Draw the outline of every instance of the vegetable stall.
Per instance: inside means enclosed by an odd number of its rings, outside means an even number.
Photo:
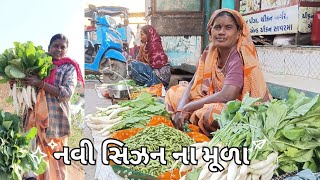
[[[260,99],[252,98],[247,95],[242,102],[236,100],[228,102],[221,114],[214,114],[214,118],[218,120],[220,127],[213,135],[212,140],[202,134],[196,126],[189,124],[184,125],[184,131],[175,130],[163,103],[149,93],[144,92],[134,99],[123,101],[105,108],[97,108],[96,113],[87,115],[85,121],[92,131],[95,142],[110,138],[121,140],[131,150],[138,150],[145,146],[149,152],[159,151],[159,147],[166,147],[165,155],[168,161],[166,165],[159,164],[159,160],[151,160],[147,164],[131,165],[116,165],[111,160],[109,167],[115,173],[123,178],[136,179],[224,179],[271,179],[277,177],[287,177],[305,169],[312,171],[313,173],[320,172],[320,133],[319,129],[320,123],[320,100],[318,95],[313,98],[309,97],[290,89],[287,99],[279,100],[275,99],[269,102],[262,103]],[[224,148],[236,147],[243,151],[243,146],[249,150],[248,155],[250,164],[238,164],[233,161],[225,161],[219,160],[224,169],[219,172],[213,172],[208,169],[212,161],[204,159],[204,148],[211,148],[218,146],[220,150]],[[183,146],[196,148],[195,155],[197,164],[182,164],[181,159],[172,159],[173,152],[180,152]],[[102,179],[106,176],[101,176],[97,179]],[[99,149],[99,143],[95,143]]]

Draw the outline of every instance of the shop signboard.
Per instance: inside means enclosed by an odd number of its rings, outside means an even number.
[[[299,27],[298,31],[302,33],[309,33],[311,32],[312,22],[314,14],[316,11],[320,11],[320,7],[306,7],[300,6],[299,9]]]
[[[297,33],[299,28],[299,0],[240,0],[240,12],[243,16],[247,23],[250,29],[251,35],[255,36],[258,35],[269,35],[284,34],[288,34]]]

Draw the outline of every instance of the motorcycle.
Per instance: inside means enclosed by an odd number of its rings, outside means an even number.
[[[85,17],[91,16],[91,26],[85,30],[85,71],[86,75],[91,74],[95,75],[98,80],[102,83],[99,77],[101,75],[103,75],[103,82],[108,84],[115,83],[123,79],[127,74],[127,70],[126,59],[124,55],[123,47],[123,43],[119,33],[116,30],[116,23],[112,16],[122,14],[125,12],[117,11],[112,11],[104,9],[104,7],[100,7],[96,8],[94,5],[89,5],[89,11],[85,12]]]

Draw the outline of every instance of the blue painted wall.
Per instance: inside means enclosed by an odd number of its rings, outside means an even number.
[[[235,1],[233,0],[222,0],[221,8],[224,8],[235,9]]]

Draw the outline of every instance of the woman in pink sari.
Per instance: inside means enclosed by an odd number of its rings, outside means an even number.
[[[163,48],[161,42],[161,38],[156,31],[155,28],[150,25],[146,25],[141,28],[140,34],[141,36],[141,44],[139,53],[136,60],[129,62],[129,69],[131,78],[139,85],[147,86],[151,86],[155,84],[162,83],[166,88],[169,84],[171,73],[171,69],[169,64],[167,55],[164,53]]]

